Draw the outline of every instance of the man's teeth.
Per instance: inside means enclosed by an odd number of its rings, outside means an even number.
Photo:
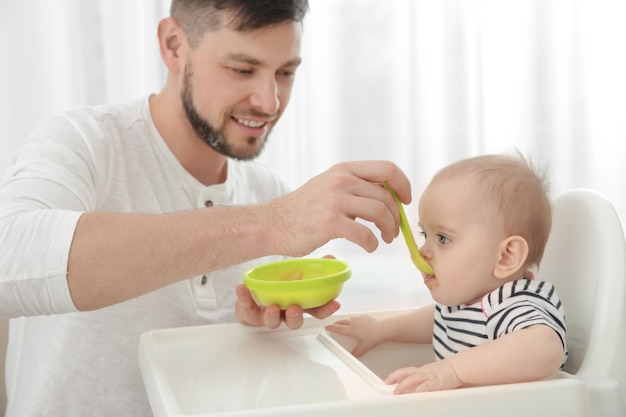
[[[236,118],[237,122],[244,125],[245,126],[249,127],[256,128],[263,126],[265,123],[266,122],[259,121],[255,121],[244,119]]]

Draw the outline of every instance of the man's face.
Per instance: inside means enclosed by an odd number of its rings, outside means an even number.
[[[219,153],[236,159],[247,160],[259,156],[271,130],[282,114],[289,100],[296,70],[301,61],[300,54],[302,28],[300,23],[289,22],[280,25],[245,33],[236,32],[226,28],[212,32],[207,32],[198,47],[192,51],[186,63],[181,91],[181,97],[187,118],[197,135]]]

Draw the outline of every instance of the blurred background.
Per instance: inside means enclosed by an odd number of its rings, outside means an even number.
[[[610,198],[622,218],[626,220],[626,46],[626,0],[310,0],[310,12],[305,22],[302,66],[298,72],[291,103],[260,159],[272,167],[295,188],[338,161],[362,159],[391,159],[403,168],[412,180],[415,200],[436,170],[455,160],[482,153],[520,151],[549,170],[553,196],[573,187],[590,187]],[[156,29],[159,19],[168,15],[170,0],[3,0],[0,4],[0,128],[0,172],[5,172],[15,151],[42,117],[73,106],[128,100],[160,91],[166,73],[158,52]],[[364,255],[363,249],[337,240],[321,250],[345,257]],[[377,253],[402,256],[410,267],[400,238],[391,245],[382,244]],[[416,203],[406,210],[412,224],[416,224]]]
[[[412,179],[416,198],[436,169],[455,160],[477,154],[520,150],[549,171],[554,195],[572,187],[590,187],[602,192],[613,202],[622,218],[626,218],[626,163],[626,49],[626,0],[310,0],[310,12],[305,23],[304,63],[298,73],[291,104],[261,157],[295,187],[340,160],[389,158],[401,166]],[[16,149],[43,116],[74,106],[131,99],[159,91],[166,75],[156,45],[156,22],[168,14],[169,0],[3,0],[0,4],[0,127],[0,173],[5,171]],[[408,207],[408,216],[414,219],[416,207]]]
[[[553,196],[573,187],[590,187],[611,199],[622,219],[626,219],[626,25],[626,0],[310,0],[310,12],[304,24],[303,64],[299,70],[290,104],[260,159],[282,175],[293,188],[341,160],[392,159],[406,171],[413,183],[414,202],[437,168],[459,159],[483,153],[520,151],[549,171]],[[159,92],[166,74],[157,48],[156,31],[158,20],[168,15],[170,0],[3,0],[0,4],[0,128],[0,173],[5,173],[15,151],[42,117],[73,106],[121,101]],[[364,256],[375,263],[382,256],[400,256],[400,265],[414,273],[401,238],[388,245],[381,242],[376,257]],[[318,251],[346,258],[363,257],[363,249],[337,240]],[[407,208],[408,219],[416,225],[416,203]]]
[[[458,159],[484,153],[520,151],[549,170],[553,196],[575,187],[593,188],[610,199],[624,222],[626,215],[626,0],[310,0],[310,13],[305,22],[302,66],[298,72],[292,100],[261,158],[295,187],[341,160],[390,159],[402,167],[412,180],[415,200],[437,169]],[[160,90],[166,74],[157,48],[156,27],[159,19],[168,15],[169,0],[1,0],[0,5],[0,170],[4,174],[16,150],[42,117],[73,106],[134,99]],[[382,243],[375,255],[366,255],[362,249],[338,240],[319,250],[351,261],[357,277],[361,271],[370,272],[373,265],[385,274],[385,280],[349,281],[342,296],[351,310],[366,310],[372,307],[372,294],[387,294],[386,305],[407,306],[428,298],[400,238],[390,245]],[[416,203],[406,210],[411,222],[416,225]]]

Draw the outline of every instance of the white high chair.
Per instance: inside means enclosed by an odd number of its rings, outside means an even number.
[[[626,246],[624,242],[624,233],[617,214],[609,201],[597,192],[586,189],[575,189],[558,196],[554,202],[553,228],[539,273],[542,279],[549,280],[555,284],[566,310],[567,333],[566,337],[569,354],[564,370],[574,378],[586,382],[589,392],[591,415],[597,416],[612,415],[626,416],[623,400],[626,396],[626,306]],[[615,393],[616,388],[608,389],[608,385],[620,384],[622,400]]]
[[[294,331],[283,329],[272,331],[233,324],[155,330],[141,336],[139,352],[140,368],[155,417],[190,416],[293,416],[306,417],[358,415],[364,417],[425,415],[430,417],[458,415],[488,417],[516,416],[617,417],[625,416],[626,362],[623,355],[626,350],[626,247],[623,231],[615,210],[603,196],[591,190],[579,189],[564,193],[555,199],[553,228],[541,268],[538,272],[540,278],[554,282],[565,307],[569,356],[566,366],[552,377],[544,381],[395,396],[381,378],[401,366],[417,365],[433,360],[432,346],[384,343],[358,359],[349,354],[351,339],[323,332],[323,325],[348,316],[332,317],[324,321],[307,319],[301,329]],[[397,314],[400,310],[370,312],[378,316]]]

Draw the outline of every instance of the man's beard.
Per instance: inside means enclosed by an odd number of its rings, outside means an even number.
[[[251,160],[258,156],[262,151],[268,139],[270,131],[263,137],[248,137],[248,143],[251,148],[241,149],[236,149],[228,142],[224,128],[218,129],[200,115],[193,104],[191,80],[192,74],[190,67],[187,65],[184,72],[183,87],[181,94],[182,103],[187,118],[196,134],[215,151],[225,156],[239,160]],[[254,147],[255,143],[261,141],[261,145],[258,149]]]

